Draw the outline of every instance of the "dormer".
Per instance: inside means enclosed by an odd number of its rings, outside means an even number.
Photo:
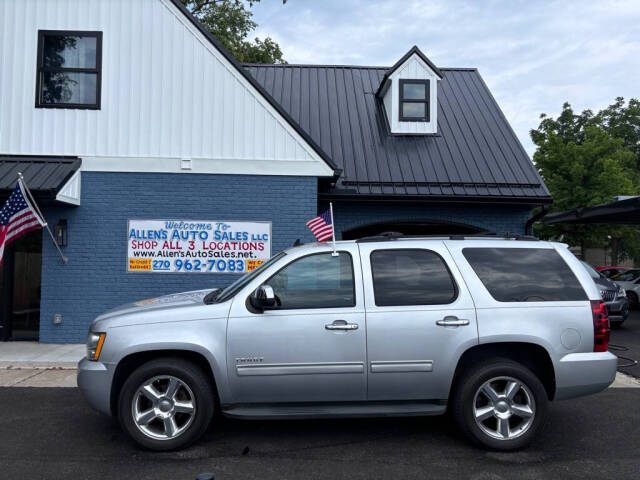
[[[423,54],[418,47],[414,46],[392,67],[385,74],[376,95],[382,102],[388,125],[392,134],[418,135],[437,134],[437,98],[438,82],[443,76],[442,72]]]

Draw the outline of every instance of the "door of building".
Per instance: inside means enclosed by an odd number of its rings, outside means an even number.
[[[39,230],[28,233],[8,246],[5,250],[0,270],[0,340],[27,340],[38,341],[39,334],[42,252],[42,232]]]

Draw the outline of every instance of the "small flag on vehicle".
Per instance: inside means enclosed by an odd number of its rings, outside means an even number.
[[[18,180],[16,187],[5,204],[0,210],[0,263],[1,265],[5,246],[29,232],[36,229],[42,228],[45,224],[31,204],[26,195],[23,185],[22,180]]]
[[[317,238],[318,242],[323,242],[332,238],[333,236],[333,230],[331,210],[327,210],[327,211],[307,222],[306,224],[316,238]]]

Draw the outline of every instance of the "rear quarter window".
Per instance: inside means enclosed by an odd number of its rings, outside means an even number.
[[[553,249],[527,248],[463,248],[462,253],[489,292],[496,301],[505,302],[581,301],[589,299],[577,278],[561,256]]]

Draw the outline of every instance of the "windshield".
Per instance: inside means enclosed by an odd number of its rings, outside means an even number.
[[[601,277],[600,273],[595,270],[591,265],[584,261],[581,262],[587,271],[591,276],[592,278],[596,279],[601,278]]]
[[[280,252],[251,272],[241,277],[223,290],[215,299],[216,302],[222,302],[232,297],[241,289],[250,282],[261,272],[287,254],[284,252]]]

